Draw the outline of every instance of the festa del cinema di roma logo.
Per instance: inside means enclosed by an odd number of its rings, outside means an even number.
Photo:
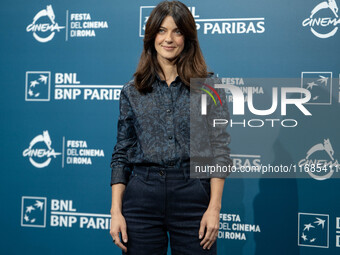
[[[305,19],[302,23],[303,27],[309,26],[311,31],[316,37],[324,39],[331,37],[335,35],[338,29],[337,25],[340,23],[340,20],[338,14],[338,8],[337,4],[335,0],[327,0],[329,1],[324,1],[315,6],[311,12],[310,17]],[[329,17],[325,15],[333,15],[335,17]]]
[[[47,5],[46,9],[44,9],[40,11],[34,16],[33,21],[32,23],[27,26],[26,31],[29,32],[33,32],[33,37],[38,41],[44,43],[49,41],[52,40],[55,35],[55,31],[61,32],[60,31],[60,29],[64,29],[66,27],[62,26],[59,26],[55,21],[55,15],[53,10],[52,5]],[[45,17],[47,17],[50,22],[51,23],[40,23],[39,20],[41,19],[45,21]]]
[[[47,130],[42,132],[44,134],[40,134],[33,138],[29,145],[29,147],[23,151],[23,155],[24,157],[28,157],[32,165],[38,168],[43,168],[49,165],[52,159],[52,157],[57,158],[55,157],[62,154],[58,152],[57,152],[52,148],[51,147],[52,142],[49,134]],[[44,158],[45,160],[41,162],[38,161],[38,159]]]
[[[323,140],[323,143],[316,144],[309,149],[306,154],[305,158],[299,161],[299,167],[310,166],[319,166],[321,174],[317,174],[312,171],[308,171],[308,173],[313,179],[321,181],[331,178],[335,171],[339,166],[338,160],[334,158],[334,151],[329,138]]]
[[[22,153],[23,157],[28,157],[30,162],[34,167],[39,168],[43,168],[48,166],[51,162],[53,158],[55,159],[56,157],[61,155],[62,161],[61,159],[62,168],[64,168],[64,164],[73,165],[92,165],[95,158],[101,158],[105,157],[104,150],[99,148],[89,148],[86,140],[65,140],[65,137],[63,137],[63,147],[62,152],[56,152],[52,147],[52,141],[48,131],[46,130],[40,134],[34,137],[29,144],[28,148],[25,149]]]

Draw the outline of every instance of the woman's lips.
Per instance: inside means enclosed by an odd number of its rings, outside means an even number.
[[[166,50],[172,50],[176,47],[173,47],[161,46]]]

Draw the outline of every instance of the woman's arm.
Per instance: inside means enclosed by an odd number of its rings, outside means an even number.
[[[210,164],[216,166],[232,166],[233,163],[230,157],[230,150],[229,146],[230,140],[230,135],[228,134],[226,126],[219,126],[213,127],[212,123],[214,119],[224,119],[229,121],[230,118],[228,108],[226,91],[223,89],[216,89],[221,97],[222,105],[215,106],[214,104],[210,103],[207,118],[209,130],[210,144],[213,156],[213,159]],[[225,173],[215,173],[211,174],[211,190],[210,201],[207,209],[202,218],[199,233],[200,239],[204,237],[200,244],[203,245],[203,249],[210,249],[210,248],[216,240],[218,236],[219,224],[219,219],[225,178],[231,173],[227,172]],[[207,81],[214,87],[214,82],[220,83],[222,82],[212,79]],[[204,234],[205,228],[206,230],[205,236]]]
[[[124,251],[126,252],[127,248],[123,245],[122,241],[126,243],[127,241],[127,230],[125,218],[122,214],[122,203],[124,191],[129,179],[130,171],[130,164],[127,151],[136,143],[136,135],[134,125],[134,114],[125,91],[126,87],[123,87],[120,96],[120,112],[118,120],[117,138],[117,142],[114,148],[111,161],[111,183],[112,191],[111,214],[111,222],[110,233],[116,245]],[[122,242],[119,235],[121,232]]]
[[[119,107],[120,111],[118,120],[117,135],[117,141],[112,154],[111,165],[111,185],[118,183],[127,184],[131,171],[131,165],[129,161],[128,155],[128,151],[131,147],[135,145],[137,140],[135,129],[135,118],[134,113],[129,101],[126,90],[126,86],[124,86],[121,91],[120,96],[120,103]]]
[[[125,219],[122,214],[122,200],[126,185],[125,185],[121,183],[117,183],[112,185],[112,194],[111,215],[111,222],[110,233],[112,237],[115,244],[125,252],[127,251],[127,248],[122,243],[119,236],[120,232],[122,236],[122,240],[126,243],[128,239]]]
[[[223,190],[225,179],[223,178],[211,178],[210,185],[211,183],[211,195],[210,202],[208,208],[214,209],[219,211],[221,210],[221,206]]]
[[[211,178],[210,182],[211,186],[211,192],[209,205],[207,209],[202,218],[199,231],[199,236],[200,240],[204,235],[204,239],[201,241],[200,245],[203,245],[203,249],[210,249],[210,248],[216,240],[218,235],[219,225],[219,219],[221,207],[222,198],[223,190],[225,179],[223,178]],[[206,235],[203,234],[206,228]]]
[[[112,187],[112,196],[111,213],[112,214],[122,213],[122,200],[126,185],[121,183],[116,183],[118,184],[114,184],[110,187]]]

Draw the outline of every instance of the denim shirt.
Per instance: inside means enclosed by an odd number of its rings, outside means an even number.
[[[156,74],[156,80],[152,85],[153,91],[145,94],[140,93],[134,86],[133,79],[124,85],[120,94],[119,113],[117,135],[117,141],[113,151],[111,162],[111,185],[118,183],[127,184],[133,166],[159,166],[169,168],[176,168],[187,167],[190,163],[190,89],[181,80],[179,76],[169,85]],[[223,132],[223,136],[216,137],[216,139],[223,139],[227,142],[220,148],[215,148],[214,155],[223,157],[225,163],[231,165],[232,163],[230,158],[228,145],[230,141],[228,132]]]

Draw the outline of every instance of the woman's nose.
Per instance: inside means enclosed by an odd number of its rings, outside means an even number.
[[[171,43],[172,41],[172,34],[171,33],[167,33],[165,40],[167,43]]]

